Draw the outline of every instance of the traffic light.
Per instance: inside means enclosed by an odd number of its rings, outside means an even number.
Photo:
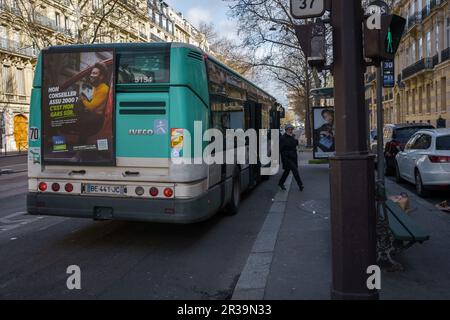
[[[393,60],[396,53],[405,28],[406,20],[400,16],[396,15],[381,15],[381,29],[369,29],[366,20],[364,24],[364,45],[365,57],[376,61],[387,60]]]

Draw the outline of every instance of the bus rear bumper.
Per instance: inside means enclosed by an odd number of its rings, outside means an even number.
[[[83,218],[89,218],[97,220],[147,221],[152,222],[177,223],[183,224],[199,222],[207,219],[213,215],[219,208],[217,205],[213,206],[214,203],[221,203],[215,198],[220,197],[220,193],[215,190],[210,191],[196,198],[188,199],[145,199],[93,196],[49,194],[29,192],[27,196],[27,207],[28,213],[35,215],[44,215]]]

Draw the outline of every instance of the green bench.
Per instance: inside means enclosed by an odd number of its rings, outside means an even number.
[[[424,230],[401,209],[396,203],[391,200],[386,200],[386,210],[388,217],[389,227],[394,237],[395,241],[395,246],[397,249],[404,250],[410,247],[417,242],[422,243],[430,238],[429,234]]]

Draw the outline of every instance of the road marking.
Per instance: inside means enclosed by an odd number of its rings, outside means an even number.
[[[2,218],[0,218],[0,223],[6,224],[10,224],[23,222],[28,221],[24,219],[20,220],[16,220],[12,221],[9,219],[14,218],[25,214],[28,212],[17,212],[6,216]]]
[[[4,225],[1,226],[0,232],[10,231],[17,228],[40,220],[44,218],[43,216],[37,216],[35,217],[27,216],[31,218],[27,219],[18,219],[14,220],[12,219],[27,214],[27,212],[16,212],[1,218],[0,219],[0,223]]]

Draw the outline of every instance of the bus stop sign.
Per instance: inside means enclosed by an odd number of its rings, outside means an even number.
[[[315,17],[321,17],[324,13],[326,8],[325,4],[325,0],[291,0],[290,3],[291,13],[294,18],[299,19],[303,19]]]

